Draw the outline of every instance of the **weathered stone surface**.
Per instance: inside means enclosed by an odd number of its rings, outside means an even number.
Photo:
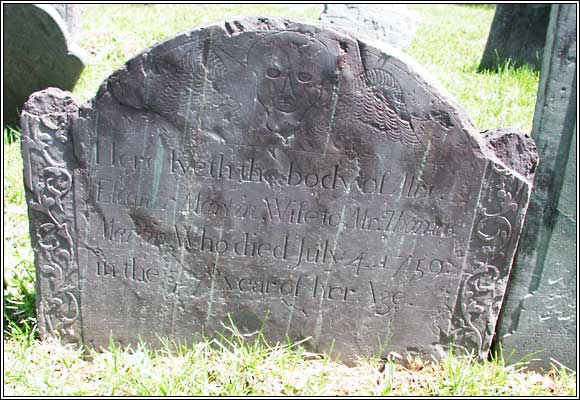
[[[479,70],[496,70],[510,60],[510,65],[515,67],[526,65],[539,69],[542,63],[542,58],[551,8],[551,4],[496,4],[496,10],[482,59],[479,66]]]
[[[542,159],[537,172],[534,191],[531,200],[504,307],[498,329],[498,340],[502,345],[506,354],[515,352],[512,361],[533,354],[536,361],[529,365],[533,368],[549,369],[552,359],[576,370],[577,360],[577,265],[576,155],[577,91],[576,38],[577,11],[575,5],[554,5],[548,32],[545,57],[541,75],[532,135],[536,142]]]
[[[18,125],[20,121],[19,113],[29,96],[36,91],[51,87],[56,87],[66,90],[71,90],[77,81],[84,67],[82,50],[75,45],[71,40],[64,21],[54,7],[48,4],[4,4],[3,8],[4,24],[3,28],[4,36],[3,42],[4,48],[3,71],[4,82],[3,101],[4,125]]]
[[[321,22],[333,24],[342,29],[344,29],[359,35],[366,35],[374,39],[382,41],[390,45],[400,49],[404,49],[410,45],[419,23],[419,15],[409,10],[406,5],[398,4],[360,4],[356,3],[350,4],[334,4],[330,3],[325,5],[320,18]]]
[[[272,341],[312,337],[306,344],[316,351],[332,351],[344,361],[387,352],[436,356],[452,343],[485,356],[490,344],[527,204],[536,157],[532,140],[511,131],[480,135],[459,108],[403,55],[315,25],[262,18],[230,21],[179,35],[138,55],[104,82],[95,98],[77,111],[65,93],[52,91],[36,93],[23,113],[25,172],[39,284],[39,323],[42,336],[59,333],[71,340],[99,347],[109,343],[109,336],[123,344],[136,343],[139,337],[155,344],[163,336],[190,341],[220,331],[230,318],[248,338],[263,328],[265,337]],[[527,150],[520,163],[505,159],[517,145]]]

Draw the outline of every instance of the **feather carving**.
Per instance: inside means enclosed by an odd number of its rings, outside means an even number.
[[[413,131],[410,116],[407,110],[402,89],[393,76],[387,71],[380,69],[370,69],[353,81],[350,92],[343,102],[343,107],[347,106],[349,112],[358,120],[378,133],[383,131],[389,139],[396,141],[409,148],[416,149],[423,148],[423,144],[417,134]]]

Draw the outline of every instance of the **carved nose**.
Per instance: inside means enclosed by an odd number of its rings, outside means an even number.
[[[284,80],[284,84],[283,85],[281,94],[285,97],[294,97],[294,92],[293,94],[292,86],[290,80],[290,74],[287,74]]]

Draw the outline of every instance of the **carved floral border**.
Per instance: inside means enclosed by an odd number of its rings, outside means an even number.
[[[30,234],[35,256],[37,279],[37,317],[41,337],[52,336],[60,338],[63,343],[81,343],[79,276],[75,258],[74,228],[75,229],[73,202],[73,178],[74,162],[72,140],[69,134],[69,116],[63,108],[62,112],[39,112],[34,105],[46,102],[51,105],[47,109],[59,108],[61,102],[71,103],[72,99],[68,98],[59,91],[59,96],[42,92],[34,95],[24,108],[22,119],[22,147],[25,187],[30,219]]]
[[[448,343],[461,348],[485,358],[490,348],[505,292],[513,258],[515,253],[530,195],[530,186],[501,166],[489,160],[476,214],[467,257],[456,300],[448,339]]]

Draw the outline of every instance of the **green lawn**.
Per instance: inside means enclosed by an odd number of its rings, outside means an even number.
[[[539,73],[527,68],[512,69],[504,68],[498,73],[476,73],[477,68],[485,47],[488,33],[493,17],[493,9],[487,8],[452,5],[447,6],[435,5],[416,5],[411,8],[420,13],[422,22],[418,32],[408,52],[441,82],[466,110],[475,126],[481,130],[503,127],[514,127],[529,135],[531,130],[539,78]]]
[[[168,345],[163,349],[151,350],[145,345],[131,351],[113,346],[101,353],[82,353],[50,341],[39,342],[35,328],[33,255],[29,244],[28,225],[22,182],[22,161],[18,142],[4,145],[4,332],[4,394],[9,395],[250,395],[354,395],[575,395],[576,376],[565,369],[555,369],[543,375],[525,371],[525,364],[506,365],[504,358],[475,363],[471,358],[452,355],[439,364],[414,360],[405,368],[392,362],[382,364],[377,360],[363,360],[355,369],[338,364],[325,357],[308,353],[298,344],[271,348],[264,343],[248,344],[234,330],[228,337],[187,347]],[[498,73],[477,74],[476,70],[493,16],[493,7],[470,7],[455,5],[414,5],[410,7],[421,16],[421,25],[408,52],[446,87],[472,118],[479,129],[513,126],[525,132],[530,132],[538,82],[538,73],[525,69],[516,70],[505,68]],[[87,66],[73,94],[79,102],[91,98],[103,80],[126,61],[145,48],[194,26],[229,17],[245,15],[272,15],[317,19],[322,5],[251,5],[85,5],[81,45],[88,53]]]

